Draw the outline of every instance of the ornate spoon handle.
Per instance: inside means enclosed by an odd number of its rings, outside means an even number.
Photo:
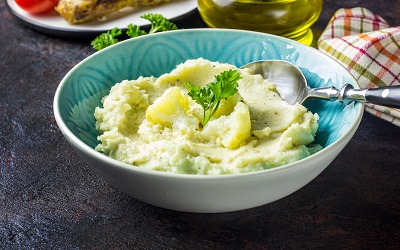
[[[400,108],[400,86],[391,86],[378,88],[364,89],[355,89],[351,84],[346,84],[339,90],[332,86],[312,89],[308,89],[308,94],[304,101],[310,98],[314,98],[330,100],[332,101],[337,100],[347,105],[348,104],[355,101],[360,102],[367,102],[380,105],[396,108]]]
[[[346,84],[340,91],[340,96],[339,100],[342,99],[345,104],[354,101],[367,102],[380,105],[396,108],[400,108],[400,86],[392,86],[376,88],[366,89],[354,89],[352,85]]]

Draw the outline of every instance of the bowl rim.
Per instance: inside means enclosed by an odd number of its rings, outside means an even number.
[[[196,28],[194,29],[183,29],[151,34],[134,38],[127,39],[96,52],[88,56],[72,67],[62,79],[56,89],[53,102],[53,111],[56,122],[60,130],[69,143],[73,145],[78,149],[93,158],[98,158],[111,167],[120,168],[120,169],[134,172],[138,174],[156,176],[175,179],[208,180],[220,180],[242,178],[250,178],[256,176],[273,174],[288,170],[294,167],[301,167],[305,161],[309,161],[317,157],[324,157],[330,155],[329,151],[339,147],[343,141],[350,140],[353,135],[356,131],[361,121],[364,112],[364,104],[359,102],[355,104],[357,113],[353,123],[347,131],[343,134],[336,141],[319,151],[307,157],[297,161],[283,165],[267,169],[256,171],[242,173],[238,173],[215,175],[199,175],[179,173],[173,173],[153,170],[132,165],[112,158],[97,151],[82,141],[70,130],[63,120],[60,113],[60,107],[59,103],[62,90],[65,86],[68,78],[78,67],[95,56],[122,44],[129,43],[133,41],[137,41],[149,39],[154,36],[169,36],[176,32],[183,33],[187,33],[192,32],[196,33],[207,32],[223,32],[247,34],[256,34],[275,39],[282,40],[288,43],[294,43],[301,47],[317,51],[320,55],[337,64],[347,71],[347,69],[337,61],[317,49],[283,37],[254,31],[230,29],[218,28]],[[357,85],[356,88],[359,88],[357,81],[349,72],[349,75]]]

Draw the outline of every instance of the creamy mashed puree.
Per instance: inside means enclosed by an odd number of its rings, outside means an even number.
[[[177,66],[172,72],[162,75],[158,78],[150,77],[141,77],[136,80],[125,80],[112,87],[108,96],[102,99],[103,106],[95,109],[96,128],[100,133],[98,139],[102,142],[95,149],[115,159],[143,168],[175,173],[211,175],[257,171],[290,163],[306,157],[322,147],[318,146],[306,146],[313,142],[318,126],[318,114],[313,114],[300,104],[290,105],[281,99],[273,83],[264,79],[259,75],[253,75],[249,69],[238,69],[232,65],[213,62],[201,58],[194,60],[189,60]],[[202,120],[203,112],[201,106],[188,95],[184,83],[188,81],[195,85],[203,86],[214,80],[215,76],[229,69],[239,70],[242,78],[239,82],[238,93],[222,101],[217,112],[203,129],[199,125]]]

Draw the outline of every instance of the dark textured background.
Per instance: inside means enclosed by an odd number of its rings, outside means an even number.
[[[248,249],[329,248],[345,248],[400,249],[400,227],[400,128],[365,113],[359,129],[349,144],[325,171],[308,185],[290,196],[265,206],[238,212],[219,214],[195,214],[175,212],[151,206],[129,197],[115,189],[101,179],[83,163],[62,136],[55,122],[52,109],[52,102],[56,88],[63,76],[76,64],[94,52],[87,40],[77,40],[54,37],[40,33],[24,25],[9,12],[4,1],[0,1],[0,209],[0,249],[199,249],[244,248]],[[335,11],[342,7],[364,7],[383,17],[393,26],[400,26],[400,1],[355,0],[351,1],[325,0],[322,15],[314,28],[317,34],[324,28]],[[180,28],[206,27],[195,11],[176,22]]]

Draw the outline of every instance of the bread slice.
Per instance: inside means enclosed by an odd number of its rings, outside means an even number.
[[[106,16],[123,8],[128,7],[139,7],[146,6],[155,5],[159,4],[163,2],[167,2],[170,0],[60,0],[58,4],[55,9],[68,23],[73,24],[81,23],[97,19]]]

